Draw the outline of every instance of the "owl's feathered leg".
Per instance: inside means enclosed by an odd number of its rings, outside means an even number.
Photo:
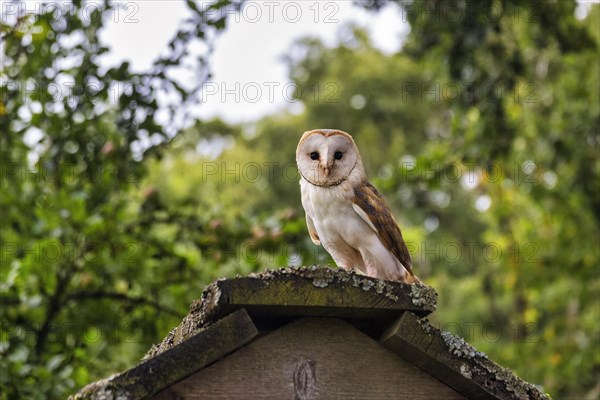
[[[364,264],[361,256],[359,252],[349,246],[345,245],[341,248],[332,243],[324,246],[334,260],[337,266],[347,271],[354,271],[358,273],[366,275],[367,271]]]

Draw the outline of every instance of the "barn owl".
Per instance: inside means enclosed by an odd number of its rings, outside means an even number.
[[[368,182],[360,155],[352,137],[347,133],[339,130],[325,129],[318,129],[305,132],[299,142],[296,153],[296,161],[300,173],[301,199],[306,215],[306,221],[310,237],[316,245],[322,245],[332,257],[338,266],[348,270],[353,269],[362,274],[376,278],[412,283],[419,282],[411,270],[411,258],[394,217],[379,192]]]

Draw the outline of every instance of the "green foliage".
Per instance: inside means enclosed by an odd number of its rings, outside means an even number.
[[[574,18],[575,2],[525,2],[508,0],[488,2],[414,2],[404,5],[412,29],[401,52],[387,56],[372,46],[363,30],[349,29],[333,49],[310,37],[297,42],[288,56],[289,74],[299,89],[295,96],[306,108],[300,115],[278,114],[247,125],[233,127],[219,120],[191,122],[185,111],[208,74],[204,58],[198,65],[199,77],[191,89],[169,78],[169,70],[179,65],[193,40],[208,41],[226,20],[188,1],[190,20],[176,33],[167,53],[150,71],[134,74],[126,63],[104,72],[97,60],[106,50],[96,38],[113,6],[103,3],[90,18],[83,18],[76,2],[72,13],[23,15],[0,26],[5,53],[0,77],[0,206],[2,259],[0,273],[0,398],[62,398],[87,383],[131,366],[175,325],[206,283],[218,278],[288,265],[331,263],[329,256],[311,243],[305,227],[294,160],[295,147],[302,131],[319,127],[341,128],[353,134],[364,158],[370,179],[382,191],[398,218],[414,260],[416,274],[439,291],[439,306],[432,322],[464,337],[492,358],[558,398],[595,396],[600,365],[599,290],[600,162],[598,156],[600,116],[598,47],[600,7],[594,6],[585,21]],[[161,89],[178,95],[177,101],[158,105]],[[388,2],[377,0],[359,5],[376,9]],[[214,10],[232,5],[230,1],[216,2]],[[168,118],[153,117],[166,108]]]
[[[156,61],[152,70],[145,73],[132,73],[127,63],[107,70],[100,67],[98,58],[108,50],[99,42],[98,34],[114,7],[109,3],[96,4],[91,9],[78,2],[57,10],[55,6],[41,7],[38,14],[26,14],[20,4],[2,4],[2,68],[0,75],[1,232],[0,311],[0,398],[61,398],[89,381],[126,367],[183,315],[185,310],[178,301],[185,292],[187,301],[196,296],[180,284],[184,276],[178,270],[186,259],[175,240],[168,242],[152,235],[166,217],[154,211],[157,199],[150,192],[140,193],[138,187],[146,168],[142,160],[162,151],[178,127],[174,124],[162,124],[153,117],[159,109],[157,97],[164,91],[175,92],[175,104],[162,104],[170,120],[186,120],[182,105],[192,100],[206,73],[199,64],[200,79],[195,88],[181,91],[179,83],[167,77],[171,67],[179,63],[190,43],[219,28],[221,22],[197,10],[169,44],[172,52]]]
[[[304,40],[296,54],[307,55],[291,62],[291,75],[300,87],[324,86],[328,82],[343,82],[335,103],[321,103],[302,97],[307,105],[305,126],[334,127],[352,131],[368,165],[368,171],[400,216],[401,225],[410,227],[406,235],[418,275],[440,292],[440,309],[432,316],[437,324],[463,336],[503,365],[509,366],[526,379],[538,383],[557,398],[595,394],[600,352],[598,320],[600,309],[598,300],[600,165],[598,156],[600,115],[598,45],[599,7],[595,6],[585,21],[575,20],[573,2],[548,3],[500,2],[453,2],[454,9],[445,2],[423,1],[406,5],[411,31],[402,53],[387,57],[373,49],[359,31],[335,49],[327,49],[318,41]]]

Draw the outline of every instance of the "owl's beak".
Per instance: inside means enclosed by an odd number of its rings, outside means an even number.
[[[324,174],[327,178],[331,172],[331,171],[333,168],[333,163],[329,163],[322,165],[322,167],[321,168],[324,173]]]
[[[320,165],[325,177],[328,177],[331,171],[333,166],[333,162],[331,161],[321,162]],[[328,150],[330,150],[326,147],[321,150],[321,154],[322,160],[329,160],[328,154]]]

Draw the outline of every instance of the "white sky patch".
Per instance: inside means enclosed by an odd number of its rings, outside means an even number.
[[[399,165],[407,169],[407,170],[411,170],[415,169],[416,165],[416,158],[409,154],[405,154],[399,161]]]
[[[479,212],[483,212],[487,211],[490,207],[492,202],[491,197],[488,195],[481,195],[479,196],[478,196],[475,202],[475,207]]]
[[[201,118],[220,117],[231,123],[255,121],[266,115],[285,110],[294,113],[302,112],[302,106],[291,99],[294,87],[288,78],[287,67],[282,58],[288,51],[293,41],[304,36],[317,36],[329,46],[337,45],[340,29],[352,22],[368,30],[375,47],[388,54],[398,51],[409,30],[406,18],[399,5],[390,4],[378,13],[373,13],[354,5],[349,1],[248,1],[240,13],[228,12],[226,28],[216,40],[215,50],[209,61],[213,75],[201,97],[202,103],[194,114]],[[176,32],[179,21],[189,15],[184,2],[160,1],[129,1],[121,4],[119,11],[114,12],[101,35],[101,40],[110,47],[111,51],[101,59],[104,65],[113,66],[124,60],[128,60],[133,68],[139,71],[148,69],[161,52],[166,51],[168,42]],[[190,76],[182,75],[183,81]],[[198,2],[200,8],[206,3]]]
[[[217,136],[207,139],[201,139],[198,143],[196,147],[196,151],[200,156],[212,159],[216,159],[223,151],[233,146],[234,142],[233,138],[229,137],[224,137]]]
[[[600,1],[598,0],[577,0],[577,6],[575,11],[575,15],[577,19],[582,20],[586,18],[590,11],[593,4],[598,4]]]
[[[450,195],[440,190],[432,190],[429,195],[431,199],[432,202],[437,206],[441,208],[445,208],[449,205],[451,200]]]
[[[24,133],[23,137],[23,141],[28,148],[32,148],[37,145],[44,136],[44,134],[39,128],[35,127],[31,127]]]
[[[462,176],[460,180],[461,185],[467,190],[471,190],[477,187],[480,181],[480,174],[478,171],[472,170],[468,170]]]
[[[350,99],[350,103],[351,107],[357,110],[364,108],[367,102],[365,97],[364,96],[360,94],[356,94]]]
[[[530,175],[534,174],[537,168],[537,166],[534,161],[530,160],[526,160],[522,165],[522,170],[525,174]]]
[[[430,215],[425,219],[424,224],[425,228],[428,232],[432,232],[436,230],[439,226],[439,221],[438,217],[434,215]]]
[[[547,171],[542,174],[543,182],[548,189],[552,189],[556,186],[558,179],[557,175],[552,171]]]
[[[174,35],[181,20],[186,17],[188,13],[184,2],[174,1],[129,1],[125,2],[116,2],[115,10],[108,14],[105,27],[100,34],[100,38],[111,50],[102,56],[101,63],[111,67],[119,64],[125,60],[129,61],[134,70],[141,71],[150,69],[154,61],[162,52],[167,50],[168,43]]]

